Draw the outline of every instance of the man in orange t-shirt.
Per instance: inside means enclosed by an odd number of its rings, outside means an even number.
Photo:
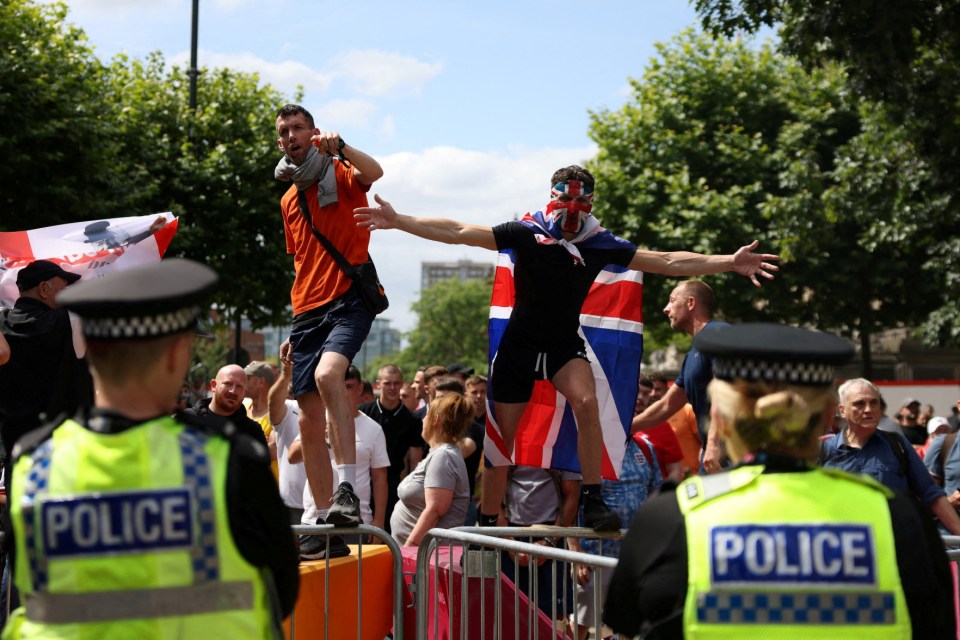
[[[683,407],[666,419],[676,436],[683,454],[683,471],[684,477],[697,474],[699,469],[699,463],[702,445],[699,433],[696,416],[691,404],[687,402]],[[650,374],[650,378],[653,385],[650,395],[650,405],[658,401],[665,395],[669,387],[669,379],[663,372],[655,371]]]
[[[307,481],[318,502],[333,495],[326,522],[338,526],[360,525],[359,502],[352,488],[356,482],[355,408],[347,398],[343,382],[348,367],[365,340],[375,317],[351,287],[352,281],[316,237],[300,206],[302,192],[313,225],[353,265],[360,265],[368,259],[369,230],[356,227],[352,210],[368,204],[366,194],[371,184],[384,174],[375,159],[344,142],[338,133],[316,129],[312,115],[300,105],[287,104],[277,112],[278,147],[284,154],[275,171],[277,179],[294,183],[280,200],[288,253],[293,255],[296,274],[291,296],[294,315],[291,337],[281,348],[281,357],[291,356],[293,367],[292,392],[300,407],[299,422]],[[332,486],[332,472],[324,436],[328,415],[332,427],[328,432],[341,482],[335,493]]]

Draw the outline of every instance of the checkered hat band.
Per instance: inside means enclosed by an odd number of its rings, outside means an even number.
[[[714,377],[725,380],[740,379],[751,381],[779,382],[803,385],[818,385],[823,386],[830,385],[834,379],[834,366],[820,363],[774,362],[749,359],[715,359],[714,366]]]
[[[896,606],[894,593],[887,592],[848,593],[844,592],[800,593],[703,592],[698,594],[697,617],[701,623],[713,624],[856,625],[893,625],[896,621]]]
[[[192,306],[164,313],[147,315],[116,318],[83,318],[83,333],[90,338],[108,339],[141,338],[159,337],[184,330],[191,327],[200,313],[200,307]]]

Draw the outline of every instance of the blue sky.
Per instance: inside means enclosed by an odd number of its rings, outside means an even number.
[[[407,214],[450,217],[489,226],[543,206],[549,194],[549,177],[556,168],[585,160],[596,152],[588,136],[589,112],[622,107],[629,93],[628,78],[641,76],[658,43],[697,23],[694,11],[685,0],[501,1],[322,2],[275,0],[199,0],[199,65],[248,70],[289,96],[302,84],[304,101],[322,129],[338,131],[350,143],[379,159],[386,174],[372,189]],[[191,0],[67,0],[68,20],[84,30],[101,59],[123,52],[135,58],[159,50],[170,64],[189,65]],[[408,307],[418,296],[421,261],[494,260],[492,252],[427,242],[395,231],[375,231],[370,247],[393,305],[383,316],[404,332],[415,327],[416,317]]]

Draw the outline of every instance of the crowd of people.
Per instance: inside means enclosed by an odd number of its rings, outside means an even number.
[[[36,260],[18,273],[19,301],[0,317],[0,439],[8,448],[2,465],[8,499],[3,592],[13,594],[10,637],[41,637],[56,630],[72,637],[270,636],[291,612],[298,594],[298,562],[348,556],[359,535],[293,536],[289,524],[378,527],[406,546],[417,546],[432,527],[576,525],[607,535],[630,525],[623,542],[539,536],[539,543],[621,558],[615,573],[598,576],[580,566],[569,594],[553,562],[502,563],[520,588],[536,573],[540,589],[531,595],[543,611],[557,611],[579,640],[600,615],[614,630],[648,638],[729,637],[745,625],[804,624],[824,638],[838,625],[871,624],[883,633],[938,639],[953,633],[952,589],[936,527],[960,536],[960,461],[956,417],[936,417],[932,408],[907,397],[891,422],[878,387],[866,379],[849,380],[834,390],[834,368],[852,356],[850,345],[831,335],[774,325],[730,325],[713,319],[718,305],[710,285],[693,277],[733,271],[756,285],[775,276],[777,255],[757,253],[755,241],[728,255],[646,251],[604,229],[591,214],[595,180],[582,166],[567,166],[552,174],[545,210],[492,227],[401,214],[378,195],[370,207],[366,193],[384,173],[379,163],[332,131],[321,131],[303,106],[287,104],[277,112],[278,180],[293,183],[280,201],[283,228],[296,273],[291,295],[292,330],[273,364],[262,360],[224,366],[212,376],[205,397],[193,399],[183,383],[191,366],[193,334],[218,278],[208,267],[174,258],[84,282],[52,261]],[[352,363],[384,301],[368,249],[370,233],[393,228],[432,241],[514,252],[514,307],[486,377],[459,363],[425,363],[414,372],[384,364],[368,382]],[[601,479],[604,455],[596,379],[579,326],[580,309],[595,279],[606,265],[680,278],[662,309],[673,328],[695,338],[674,381],[660,371],[642,373],[618,479]],[[510,464],[537,380],[550,381],[575,416],[579,471],[563,471]],[[798,584],[816,604],[795,603]],[[596,592],[606,608],[595,611]]]

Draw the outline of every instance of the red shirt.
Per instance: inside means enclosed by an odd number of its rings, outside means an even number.
[[[679,442],[669,422],[663,422],[658,426],[635,433],[633,437],[643,452],[647,453],[644,443],[654,447],[662,476],[665,478],[667,474],[667,465],[684,460]]]

